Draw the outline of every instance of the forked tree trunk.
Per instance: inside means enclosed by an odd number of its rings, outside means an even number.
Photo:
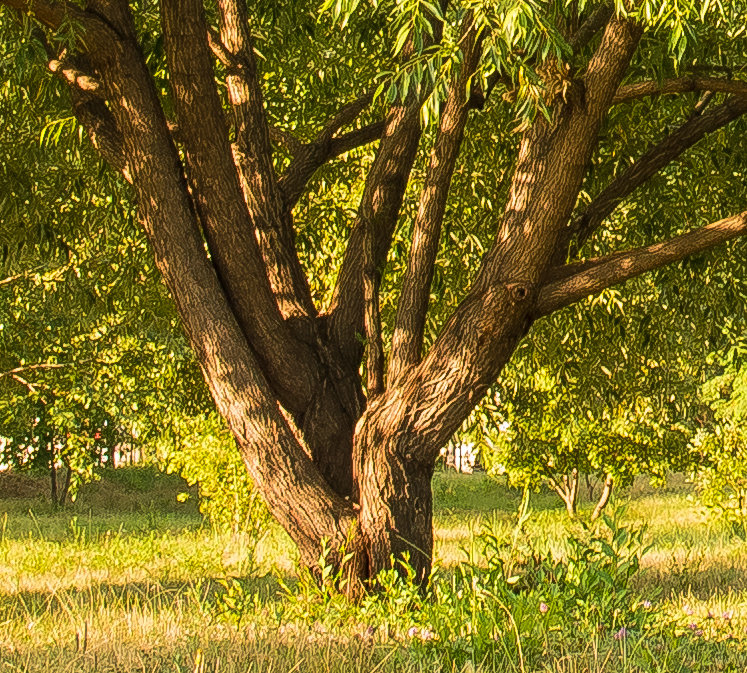
[[[575,519],[577,515],[577,507],[580,479],[578,468],[573,468],[569,474],[563,474],[559,481],[553,477],[548,480],[550,485],[556,492],[564,502],[568,515],[571,519]]]
[[[298,546],[302,563],[316,565],[325,539],[334,565],[351,555],[346,571],[351,591],[405,555],[422,582],[430,575],[433,549],[431,477],[439,452],[497,378],[534,320],[591,293],[747,232],[747,213],[734,216],[657,245],[573,264],[565,264],[570,237],[591,235],[593,225],[569,226],[599,133],[643,30],[608,11],[571,41],[577,51],[603,26],[602,38],[585,66],[547,74],[547,118],[539,113],[533,125],[523,132],[504,215],[495,222],[495,238],[468,293],[423,356],[423,329],[448,192],[465,129],[481,44],[468,11],[463,18],[461,45],[466,58],[449,86],[422,193],[394,332],[397,345],[386,374],[379,327],[377,274],[386,260],[420,139],[420,100],[395,101],[382,122],[341,134],[371,100],[369,95],[343,107],[311,143],[290,142],[292,158],[284,176],[277,176],[244,2],[216,0],[220,32],[207,26],[202,0],[160,0],[160,9],[171,96],[167,107],[143,57],[127,0],[55,1],[0,0],[53,30],[70,23],[83,32],[72,71],[55,60],[54,71],[79,73],[68,78],[74,111],[100,153],[132,184],[142,225],[220,414],[225,418],[252,479],[273,514]],[[318,316],[294,244],[292,209],[314,171],[330,158],[380,137],[327,314]],[[718,116],[690,125],[683,137],[645,158],[645,166],[614,192],[614,204],[706,133],[747,111],[747,99],[733,96]],[[215,80],[214,57],[223,62],[232,121],[228,122]],[[360,373],[364,333],[368,347],[368,400],[363,397]],[[166,118],[165,108],[176,112],[176,124]],[[438,25],[430,33],[439,41]]]
[[[548,483],[562,500],[571,519],[575,518],[577,514],[577,507],[580,479],[578,468],[573,468],[569,474],[563,474],[558,480],[554,477],[548,477]]]

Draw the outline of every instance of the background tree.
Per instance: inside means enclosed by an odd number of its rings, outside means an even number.
[[[747,454],[747,367],[744,363],[744,340],[724,357],[724,372],[710,379],[704,384],[702,394],[710,406],[711,414],[704,416],[704,421],[691,442],[699,460],[697,468],[691,471],[703,506],[715,512],[729,524],[736,533],[744,538],[747,533],[747,470],[744,465]]]
[[[52,500],[61,505],[81,481],[93,478],[93,467],[112,460],[115,449],[140,448],[164,426],[164,417],[176,411],[191,413],[206,409],[207,392],[194,385],[200,378],[184,338],[179,335],[173,306],[159,278],[145,240],[139,230],[127,191],[115,175],[103,169],[102,162],[70,112],[66,91],[50,86],[45,73],[35,67],[27,52],[9,49],[7,29],[17,34],[6,22],[0,52],[4,85],[0,93],[0,107],[5,123],[0,130],[0,194],[2,265],[0,269],[0,434],[5,440],[0,452],[0,462],[17,467],[49,470]],[[24,47],[41,46],[32,41]]]
[[[484,464],[491,470],[506,474],[515,485],[536,487],[545,482],[563,499],[572,517],[584,476],[607,486],[597,496],[600,505],[606,502],[612,485],[627,486],[637,474],[646,474],[656,483],[663,483],[668,472],[698,470],[701,456],[687,444],[709,416],[701,388],[708,377],[721,376],[731,357],[714,359],[713,352],[732,352],[743,336],[734,329],[734,319],[742,315],[745,290],[744,259],[699,257],[680,269],[680,278],[689,278],[687,292],[672,287],[663,270],[628,283],[624,288],[608,290],[544,321],[533,329],[502,374],[490,400],[474,412],[467,430],[480,446]],[[670,180],[678,180],[679,167],[669,167]],[[574,344],[574,358],[568,358],[566,344]],[[609,326],[604,332],[593,327],[605,321]]]
[[[206,11],[198,0],[130,5],[122,0],[90,0],[82,5],[44,0],[3,0],[3,4],[32,20],[14,42],[47,52],[48,67],[66,83],[73,112],[103,157],[131,184],[141,222],[216,404],[234,435],[253,481],[308,563],[318,558],[322,538],[353,553],[351,573],[363,579],[388,566],[392,557],[408,552],[419,578],[429,573],[432,545],[430,478],[440,449],[496,380],[535,320],[613,285],[699,252],[747,232],[743,201],[724,195],[715,223],[669,188],[656,191],[656,203],[683,210],[677,221],[626,209],[625,232],[615,232],[615,249],[601,256],[590,255],[609,214],[635,190],[702,139],[740,117],[747,109],[746,85],[737,76],[744,61],[744,11],[738,3],[570,3],[542,2],[433,4],[426,2],[336,3],[337,13],[316,22],[317,4],[219,0]],[[450,237],[485,249],[480,264],[467,268],[448,294],[460,303],[451,313],[428,309],[439,246]],[[635,102],[653,95],[675,128],[646,136],[651,146],[627,167],[621,160]],[[382,330],[382,282],[389,259],[405,266],[399,284],[388,360]],[[373,158],[323,166],[380,137]],[[328,248],[308,254],[315,230],[330,231]],[[610,177],[605,188],[589,199],[587,190],[600,172]],[[744,176],[718,172],[738,185]],[[330,284],[320,288],[319,268]],[[673,106],[663,92],[680,97]]]

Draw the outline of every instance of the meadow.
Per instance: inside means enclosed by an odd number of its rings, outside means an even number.
[[[379,673],[524,671],[589,672],[656,671],[747,671],[747,547],[743,539],[702,511],[683,479],[673,479],[667,489],[653,490],[641,484],[616,497],[614,518],[593,531],[569,522],[559,500],[550,494],[534,494],[521,527],[516,526],[521,494],[483,476],[438,472],[434,480],[437,570],[430,595],[422,596],[395,575],[381,578],[387,591],[354,605],[296,571],[291,542],[274,526],[258,541],[247,534],[224,534],[203,521],[193,496],[179,503],[177,495],[189,490],[177,477],[142,468],[123,468],[84,488],[75,504],[57,511],[46,502],[44,480],[0,473],[0,672],[84,671],[226,673],[374,672]]]

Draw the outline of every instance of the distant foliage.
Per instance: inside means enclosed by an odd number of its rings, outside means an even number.
[[[713,414],[709,421],[697,434],[693,440],[693,448],[700,456],[700,465],[693,475],[703,505],[731,525],[735,533],[747,538],[747,365],[728,367],[724,374],[710,380],[704,387],[703,394],[709,402]]]
[[[201,512],[217,527],[226,531],[247,533],[252,538],[258,541],[267,530],[270,520],[270,515],[253,487],[237,450],[235,442],[221,418],[215,413],[191,417],[176,417],[171,419],[169,428],[155,441],[155,451],[169,472],[178,472],[190,485],[197,484],[199,491]]]

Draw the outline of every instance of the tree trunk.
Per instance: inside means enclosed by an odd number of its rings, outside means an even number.
[[[605,479],[604,485],[598,502],[592,514],[591,519],[593,521],[599,518],[607,505],[611,496],[613,488],[613,480],[612,476],[608,474]]]
[[[575,518],[577,513],[577,505],[579,485],[579,474],[577,468],[573,468],[570,475],[564,475],[564,479],[566,483],[569,497],[566,503],[566,508],[570,518]]]
[[[577,468],[573,468],[570,474],[563,474],[560,482],[553,478],[548,478],[548,483],[556,492],[563,501],[570,519],[575,519],[577,515],[577,505],[580,480],[579,473]]]
[[[430,285],[448,193],[469,112],[464,99],[480,50],[468,24],[461,44],[474,58],[452,88],[429,166],[412,261],[410,299],[403,302],[398,325],[406,345],[385,382],[382,354],[370,369],[379,379],[364,399],[360,377],[366,304],[375,310],[379,271],[387,258],[421,137],[420,107],[413,93],[389,107],[375,160],[370,168],[327,314],[319,317],[295,250],[292,208],[300,193],[297,188],[284,192],[278,180],[244,3],[219,0],[220,39],[215,40],[200,0],[160,0],[162,31],[171,94],[167,106],[143,55],[126,0],[88,0],[85,11],[76,3],[0,0],[54,30],[69,21],[81,29],[80,51],[95,77],[101,100],[75,112],[104,157],[132,184],[138,215],[216,405],[233,434],[252,481],[273,514],[299,547],[301,562],[314,567],[326,540],[333,566],[352,554],[345,570],[351,591],[405,555],[420,582],[430,575],[433,547],[431,478],[439,451],[493,384],[535,319],[586,295],[704,247],[701,236],[683,236],[663,253],[651,247],[632,252],[636,264],[621,264],[617,254],[579,265],[565,264],[567,230],[604,121],[643,29],[622,17],[611,17],[589,62],[565,80],[562,95],[548,85],[545,95],[548,112],[523,131],[503,216],[494,223],[495,237],[469,290],[424,356],[421,351]],[[710,246],[747,231],[747,213],[705,228]],[[233,123],[229,129],[215,76],[213,51],[225,62]],[[337,130],[351,122],[339,114],[320,136],[329,147]],[[575,514],[579,474],[566,483],[568,513]],[[367,347],[381,339],[379,327],[368,324]],[[54,457],[49,467],[54,499],[58,498]],[[366,246],[373,284],[365,291]],[[585,37],[576,36],[576,46],[590,40],[601,24]],[[74,99],[84,95],[70,82]],[[560,253],[560,275],[552,260]]]
[[[585,475],[585,482],[587,490],[588,498],[590,500],[592,500],[594,495],[595,485],[596,485],[594,481],[592,481],[591,477],[588,472]]]
[[[59,493],[58,504],[61,508],[65,506],[70,489],[72,477],[72,470],[67,460],[63,457],[62,461],[65,466],[66,470],[65,478],[63,484],[61,492]]]
[[[53,443],[49,443],[50,455],[50,491],[52,503],[56,507],[58,504],[58,484],[57,479],[56,456],[56,450]]]
[[[417,435],[399,432],[391,427],[377,432],[374,427],[365,427],[357,439],[355,467],[360,509],[359,520],[362,540],[366,550],[369,577],[373,579],[379,571],[392,566],[392,561],[407,560],[419,582],[427,581],[431,572],[433,548],[432,514],[433,508],[431,483],[435,462],[413,460],[421,448]]]

